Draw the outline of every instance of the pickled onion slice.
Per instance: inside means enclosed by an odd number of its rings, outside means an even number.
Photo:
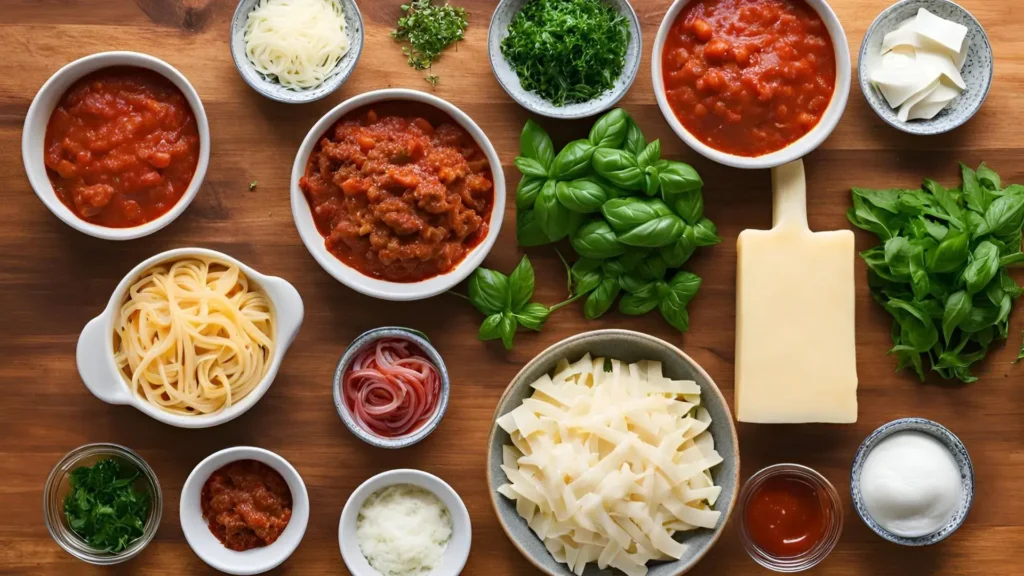
[[[343,380],[343,394],[346,405],[358,425],[365,430],[384,437],[396,437],[406,435],[420,428],[434,413],[438,405],[441,388],[439,370],[410,341],[394,338],[384,338],[360,351],[356,356]]]

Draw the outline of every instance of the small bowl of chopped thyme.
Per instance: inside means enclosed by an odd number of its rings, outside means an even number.
[[[160,485],[151,467],[135,452],[118,444],[101,443],[82,446],[70,452],[54,467],[45,484],[43,508],[45,522],[52,537],[69,554],[87,563],[95,565],[111,565],[127,561],[140,553],[153,538],[160,523],[163,502]]]
[[[592,116],[612,108],[629,90],[639,70],[642,51],[642,33],[637,15],[627,0],[502,0],[494,11],[489,28],[488,49],[492,69],[498,81],[509,95],[522,106],[535,113],[552,118],[573,119]]]

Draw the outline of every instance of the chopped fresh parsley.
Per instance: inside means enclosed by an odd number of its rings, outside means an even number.
[[[533,92],[557,106],[591,101],[612,88],[624,69],[626,52],[630,39],[630,32],[626,18],[612,6],[599,0],[530,0],[514,17],[508,29],[508,36],[501,42],[501,52],[518,77],[523,88]]]
[[[443,5],[434,5],[431,0],[414,0],[401,6],[404,15],[398,21],[396,30],[392,31],[391,36],[397,41],[407,43],[402,49],[408,60],[410,66],[418,70],[429,70],[445,48],[463,39],[468,24],[466,11],[460,7],[454,7],[447,3]],[[424,78],[431,85],[437,86],[438,76],[430,74]]]
[[[138,471],[122,471],[120,464],[115,459],[104,459],[89,467],[83,466],[72,470],[70,478],[71,491],[64,499],[64,511],[69,527],[91,547],[97,550],[109,553],[121,552],[142,535],[149,512],[150,497],[148,493],[134,490],[133,484],[140,475]]]

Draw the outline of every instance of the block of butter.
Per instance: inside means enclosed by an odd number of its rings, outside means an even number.
[[[807,223],[805,174],[801,160],[773,169],[774,222],[772,230],[744,230],[738,240],[737,319],[735,402],[738,421],[757,423],[854,423],[857,418],[857,380],[855,353],[854,235],[851,231],[811,232]]]

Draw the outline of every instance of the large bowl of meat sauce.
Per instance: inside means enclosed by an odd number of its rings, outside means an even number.
[[[401,301],[427,298],[451,289],[479,266],[494,243],[501,226],[505,199],[505,182],[498,154],[481,129],[460,109],[442,99],[416,90],[390,89],[366,93],[341,103],[314,125],[300,147],[293,166],[291,184],[291,203],[294,220],[303,243],[319,264],[338,281],[359,292],[377,298]]]
[[[185,210],[200,188],[209,162],[210,141],[207,117],[196,90],[178,70],[158,58],[136,52],[105,52],[81,58],[62,67],[40,88],[29,109],[23,130],[22,151],[26,173],[37,196],[60,220],[83,233],[108,240],[128,240],[152,234],[169,224]]]
[[[845,110],[851,83],[851,62],[846,36],[836,15],[825,0],[676,0],[667,12],[655,40],[652,57],[652,77],[659,108],[676,134],[689,146],[702,155],[721,164],[747,169],[770,168],[801,158],[819,146],[832,132]]]

